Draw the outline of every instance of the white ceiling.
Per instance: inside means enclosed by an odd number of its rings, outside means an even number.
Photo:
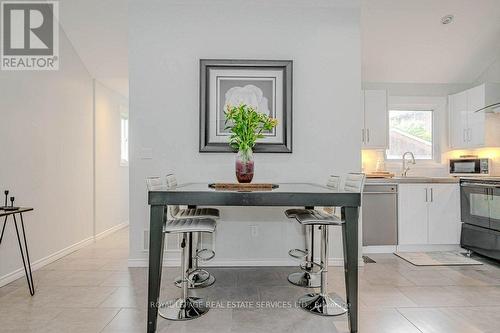
[[[115,90],[124,96],[128,97],[128,11],[127,0],[59,0],[59,19],[63,29],[92,76],[107,86]]]
[[[363,82],[472,83],[500,56],[500,0],[363,0],[361,19]],[[60,21],[64,30],[91,74],[97,79],[127,97],[128,95],[128,9],[126,0],[60,0]],[[452,14],[456,17],[453,23],[445,26],[440,23],[441,16]]]
[[[405,82],[428,83],[473,83],[494,60],[500,56],[500,0],[363,0],[361,22],[362,28],[362,60],[363,82]],[[454,15],[455,19],[452,24],[444,25],[440,23],[441,17],[448,14]]]

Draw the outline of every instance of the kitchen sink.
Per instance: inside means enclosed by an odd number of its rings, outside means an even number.
[[[407,181],[424,180],[422,181],[434,179],[434,177],[420,176],[409,176],[405,177],[394,177],[393,179],[402,181],[409,180]]]
[[[406,177],[398,177],[382,179],[369,179],[366,183],[395,183],[402,184],[407,183],[411,184],[412,183],[458,183],[460,179],[452,177],[439,177],[417,176],[408,176]]]

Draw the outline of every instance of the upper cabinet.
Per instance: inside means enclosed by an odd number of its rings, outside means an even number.
[[[467,91],[455,94],[448,97],[449,121],[449,125],[450,147],[455,148],[465,146],[467,142],[466,133],[468,127],[467,122]]]
[[[475,112],[478,110],[496,102],[500,101],[500,85],[496,84],[486,83],[470,89],[453,95],[448,96],[449,120],[449,136],[451,148],[467,148],[490,147],[500,146],[500,115],[487,113],[483,111]]]
[[[363,148],[378,148],[385,149],[388,145],[388,121],[387,98],[387,94],[386,90],[364,90],[362,93],[362,102],[361,100],[363,115],[362,140]]]

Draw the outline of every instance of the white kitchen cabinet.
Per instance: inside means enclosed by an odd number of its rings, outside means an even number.
[[[398,187],[398,244],[403,245],[427,244],[428,240],[428,205],[426,197],[427,195],[427,185],[423,184],[400,184]]]
[[[387,98],[387,92],[384,90],[364,90],[362,93],[363,128],[362,129],[362,139],[364,148],[378,148],[385,149],[388,145],[388,121]]]
[[[489,146],[500,146],[500,115],[476,111],[486,106],[500,101],[500,84],[485,83],[457,94],[450,95],[448,100],[449,118],[449,130],[450,146],[453,148],[473,148]]]
[[[453,147],[462,147],[467,144],[466,131],[468,127],[467,122],[467,91],[455,94],[448,97],[448,103],[450,118],[449,126],[450,130],[450,145]]]
[[[484,146],[485,142],[485,126],[486,114],[483,112],[474,112],[484,107],[485,107],[485,85],[481,85],[470,89],[467,92],[467,103],[468,107],[467,118],[467,122],[468,126],[467,131],[467,139],[471,147],[477,147]]]
[[[459,184],[400,184],[398,191],[398,245],[445,245],[459,244],[460,228],[460,219]]]
[[[460,232],[461,228],[460,217],[460,189],[458,184],[433,184],[429,187],[428,204],[429,217],[428,224],[428,240],[429,244],[459,244],[460,240]]]

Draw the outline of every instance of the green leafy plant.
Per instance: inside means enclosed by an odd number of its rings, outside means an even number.
[[[226,120],[225,122],[226,128],[231,130],[231,135],[229,139],[229,143],[232,147],[241,151],[247,151],[252,149],[255,145],[257,140],[265,136],[261,132],[272,130],[278,123],[277,119],[272,118],[265,114],[258,112],[251,106],[245,104],[241,104],[238,106],[227,105],[225,112]]]
[[[413,123],[409,124],[404,124],[404,126],[400,124],[394,127],[404,132],[414,136],[428,142],[432,142],[432,133],[427,130],[422,124],[418,124]]]

